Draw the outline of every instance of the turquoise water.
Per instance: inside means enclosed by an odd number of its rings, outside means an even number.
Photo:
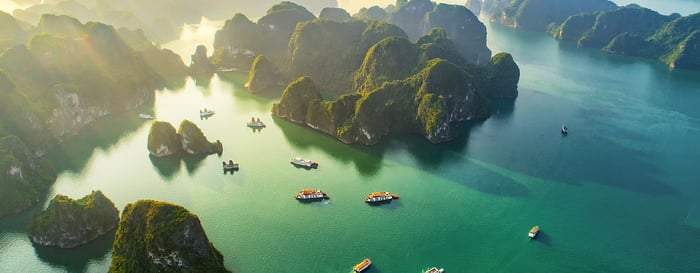
[[[281,272],[348,272],[366,256],[375,262],[368,273],[418,273],[434,265],[452,272],[700,272],[700,185],[696,174],[700,143],[700,72],[673,71],[654,61],[609,56],[557,42],[545,34],[516,31],[489,24],[489,47],[495,52],[510,51],[522,69],[519,98],[514,102],[499,102],[498,113],[487,121],[463,124],[463,137],[451,143],[433,145],[418,136],[399,136],[372,147],[348,146],[315,131],[271,117],[269,110],[276,99],[271,95],[250,95],[243,87],[246,76],[234,73],[215,76],[210,82],[189,80],[180,90],[159,90],[153,106],[102,120],[78,139],[67,143],[51,155],[62,170],[47,199],[58,193],[79,198],[98,188],[120,207],[140,199],[156,199],[180,204],[198,215],[211,241],[224,254],[226,266],[234,272],[258,273]],[[86,246],[64,251],[31,246],[24,231],[28,216],[39,209],[0,221],[0,272],[104,272],[109,268],[112,238],[108,236]],[[141,111],[177,125],[183,118],[195,121],[210,139],[223,142],[224,154],[183,160],[151,160],[145,147],[150,123],[137,118]],[[194,25],[183,40],[166,45],[187,57],[198,43],[211,44],[212,26],[199,33]],[[306,204],[294,201],[291,195],[304,188],[320,188],[330,195],[330,201]],[[367,206],[362,199],[371,191],[392,191],[402,198],[384,206]],[[296,154],[320,162],[318,170],[296,169],[288,161]],[[241,161],[241,172],[222,175],[221,160]],[[269,125],[260,131],[253,131],[244,125],[254,115]],[[217,111],[211,119],[199,120],[197,110],[207,107]],[[542,228],[537,240],[527,241],[526,232],[535,224]],[[569,124],[570,134],[564,138],[558,133],[561,123]]]

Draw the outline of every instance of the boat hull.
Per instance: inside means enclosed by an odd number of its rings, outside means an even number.
[[[310,169],[316,169],[318,168],[318,164],[313,163],[309,164],[299,163],[292,162],[290,163],[296,167]]]

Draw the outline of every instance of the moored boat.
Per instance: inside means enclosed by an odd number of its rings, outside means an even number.
[[[296,166],[298,166],[308,168],[318,168],[318,163],[314,161],[304,159],[300,157],[296,157],[291,159],[290,163]]]
[[[389,193],[390,192],[372,192],[366,196],[365,201],[367,203],[376,203],[390,201],[394,199],[398,199],[399,197],[398,195]]]
[[[299,200],[300,201],[311,201],[316,200],[329,199],[329,197],[327,194],[320,190],[312,190],[306,189],[301,191],[300,191],[295,195],[295,199]]]
[[[251,121],[247,122],[247,126],[253,128],[264,128],[267,126],[262,122],[261,122],[259,118],[251,118]]]
[[[444,271],[444,269],[442,268],[438,269],[435,267],[433,267],[424,272],[427,273],[443,273]]]
[[[140,116],[139,117],[143,119],[149,119],[147,120],[154,119],[154,117],[148,114],[144,114],[142,113],[138,115]]]
[[[370,259],[367,258],[355,266],[353,267],[353,271],[358,273],[363,271],[369,267],[372,263]]]
[[[238,171],[239,169],[239,163],[234,162],[231,160],[230,159],[228,163],[224,161],[223,164],[223,169],[225,172],[228,171]]]
[[[200,114],[199,112],[200,117],[209,117],[215,114],[215,111],[211,110],[212,109],[207,109],[205,108],[204,110],[200,110]]]
[[[539,231],[539,227],[538,226],[534,226],[534,228],[533,226],[529,232],[528,237],[530,239],[534,239],[537,235]]]
[[[564,134],[568,134],[568,128],[565,124],[563,125],[562,125],[561,129],[561,133]]]

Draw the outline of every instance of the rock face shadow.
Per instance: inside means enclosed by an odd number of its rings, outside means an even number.
[[[87,272],[87,268],[88,264],[94,261],[101,261],[109,258],[114,240],[115,239],[116,229],[84,245],[69,249],[63,249],[52,247],[46,247],[34,245],[34,248],[37,256],[43,261],[50,264],[64,269],[68,272]]]
[[[80,134],[59,145],[46,156],[55,166],[58,173],[66,172],[81,173],[96,150],[100,149],[104,150],[108,149],[119,141],[124,136],[136,131],[139,127],[148,125],[150,121],[142,119],[134,112],[125,112],[104,117],[82,129]],[[147,112],[153,112],[153,101],[149,104],[138,109]]]
[[[280,128],[288,143],[297,148],[304,150],[313,148],[319,149],[338,162],[348,163],[349,162],[354,164],[356,169],[361,175],[369,177],[376,175],[381,167],[383,154],[373,152],[376,150],[371,147],[364,147],[357,145],[344,145],[334,138],[322,132],[316,131],[302,124],[296,124],[288,121],[273,117],[273,121],[276,127]]]

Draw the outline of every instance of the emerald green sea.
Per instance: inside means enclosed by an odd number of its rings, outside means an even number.
[[[432,266],[443,267],[448,273],[485,272],[700,272],[700,133],[700,72],[674,71],[655,61],[615,57],[561,43],[542,33],[531,33],[488,24],[489,47],[495,52],[510,51],[521,68],[520,95],[514,102],[496,102],[497,113],[487,121],[464,123],[462,137],[447,144],[431,144],[420,136],[398,135],[372,147],[345,145],[328,136],[305,127],[271,117],[270,108],[277,98],[270,94],[252,95],[243,87],[247,75],[231,72],[216,75],[208,82],[189,79],[181,89],[157,91],[154,105],[99,121],[48,156],[59,166],[59,177],[45,200],[59,193],[79,198],[99,188],[120,207],[140,199],[156,199],[181,205],[198,215],[211,242],[224,254],[226,267],[234,272],[255,273],[292,272],[345,273],[367,256],[375,263],[366,273],[419,273]],[[25,232],[29,216],[43,208],[39,206],[31,211],[0,220],[0,272],[106,272],[110,263],[113,234],[81,247],[65,250],[32,246]],[[138,119],[138,113],[149,113],[176,126],[185,118],[194,121],[210,139],[222,141],[224,154],[181,160],[152,160],[145,149],[151,121]],[[187,58],[198,44],[211,45],[215,23],[187,27],[181,39],[166,45]],[[316,203],[298,203],[291,196],[304,188],[324,190],[332,199]],[[402,198],[381,206],[369,206],[362,201],[371,191],[392,191]],[[288,160],[297,155],[320,162],[318,170],[297,169]],[[222,173],[221,160],[240,161],[241,170],[232,175]],[[259,117],[268,127],[256,132],[244,125],[252,117]],[[199,120],[198,109],[213,108],[217,114],[206,120]],[[542,229],[536,240],[529,241],[525,235],[534,224]],[[564,138],[558,130],[565,122],[571,131]]]

